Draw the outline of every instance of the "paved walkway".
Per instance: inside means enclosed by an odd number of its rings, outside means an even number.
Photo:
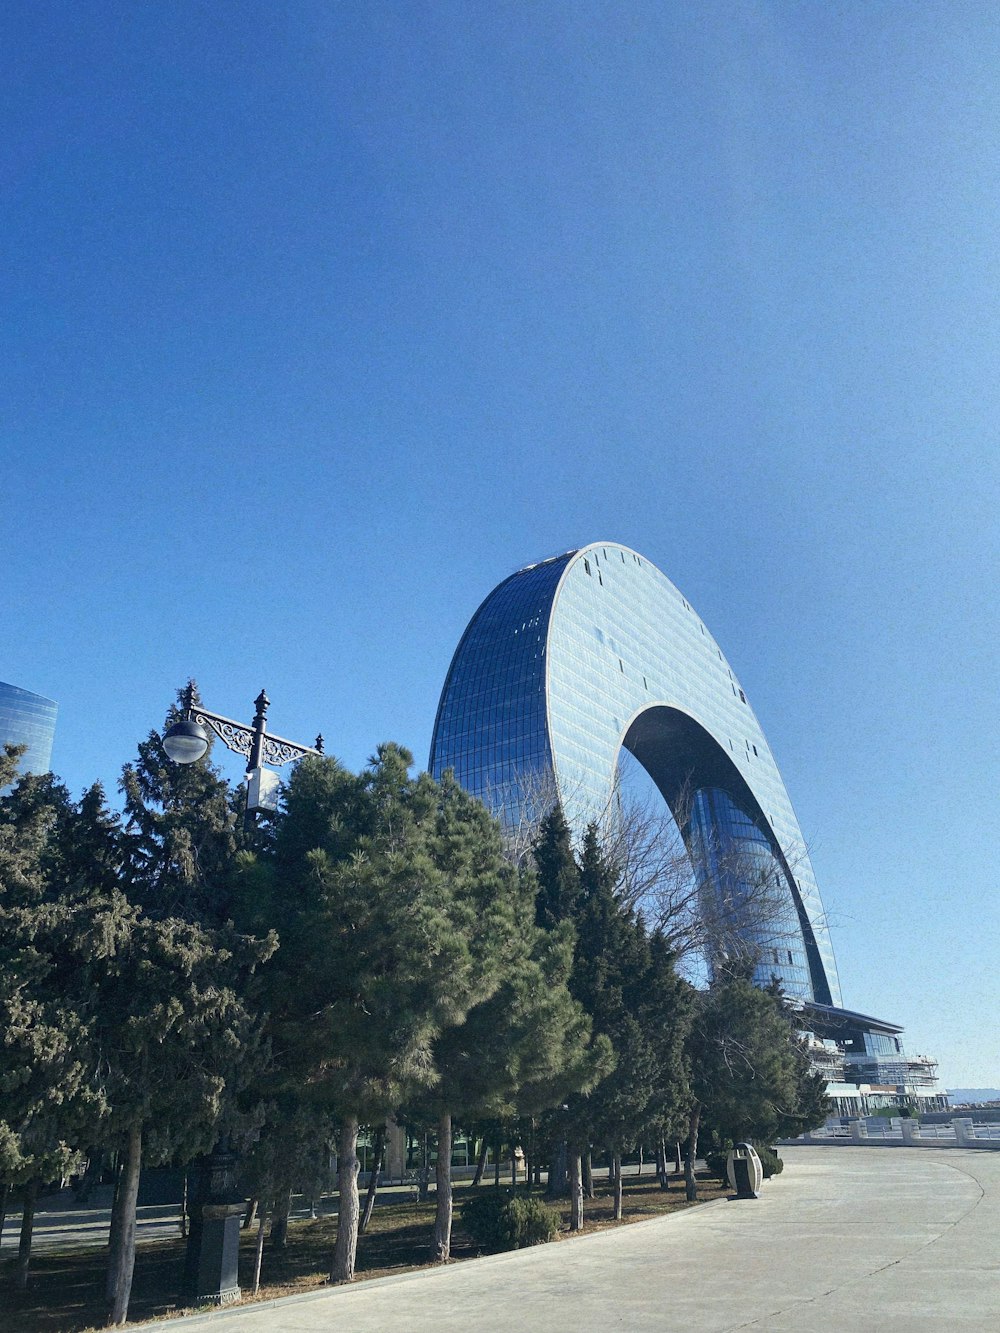
[[[760,1200],[714,1202],[683,1214],[523,1251],[411,1274],[155,1325],[182,1333],[306,1333],[338,1327],[361,1333],[583,1333],[593,1330],[676,1330],[685,1333],[746,1329],[767,1333],[842,1333],[869,1328],[910,1333],[1000,1330],[1000,1154],[955,1149],[947,1154],[913,1148],[888,1150],[794,1147],[784,1149],[785,1173],[765,1186]]]

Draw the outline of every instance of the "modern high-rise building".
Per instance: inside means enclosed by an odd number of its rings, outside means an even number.
[[[439,704],[428,765],[433,776],[452,768],[459,782],[491,807],[508,829],[536,820],[557,799],[578,838],[591,821],[614,820],[618,763],[623,748],[645,769],[670,809],[687,851],[704,913],[717,925],[706,933],[710,968],[737,950],[752,961],[759,985],[777,978],[786,994],[803,1006],[804,1024],[825,1034],[842,1004],[836,961],[812,864],[779,771],[745,691],[714,637],[686,598],[654,565],[631,549],[611,542],[592,544],[519,570],[491,592],[470,621],[452,660]],[[851,1014],[869,1024],[872,1047],[891,1044],[895,1068],[899,1063],[898,1027]]]
[[[7,745],[28,746],[19,763],[19,774],[49,772],[58,705],[53,701],[16,686],[0,682],[0,747]]]

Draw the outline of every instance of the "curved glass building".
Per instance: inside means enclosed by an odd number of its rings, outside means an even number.
[[[53,701],[13,685],[0,682],[0,747],[7,745],[27,746],[27,750],[19,762],[19,774],[49,772],[58,705]]]
[[[500,584],[476,611],[453,657],[439,704],[428,767],[436,777],[450,767],[463,787],[484,799],[507,825],[543,814],[557,796],[576,834],[612,806],[618,760],[623,747],[639,761],[664,797],[681,831],[699,885],[704,911],[723,915],[754,962],[760,985],[776,977],[787,995],[828,1007],[842,1004],[836,965],[815,877],[782,779],[746,694],[716,641],[689,602],[657,568],[633,550],[613,543],[596,543],[520,570]]]

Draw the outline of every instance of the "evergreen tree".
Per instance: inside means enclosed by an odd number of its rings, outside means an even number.
[[[255,1086],[261,1129],[259,1141],[249,1150],[246,1177],[263,1202],[274,1201],[271,1246],[282,1249],[286,1230],[282,1217],[293,1189],[310,1175],[309,1160],[319,1137],[332,1133],[341,1102],[328,1076],[337,1058],[339,1037],[330,1008],[342,995],[339,978],[331,968],[325,940],[334,927],[334,903],[318,894],[312,866],[335,864],[360,852],[360,843],[375,827],[364,778],[349,773],[331,757],[300,762],[282,793],[282,806],[270,838],[254,852],[239,853],[232,906],[237,925],[256,936],[272,928],[278,941],[277,951],[257,976],[256,1004],[265,1015],[270,1061]]]
[[[262,1035],[250,995],[254,968],[273,951],[275,940],[265,929],[259,938],[237,931],[230,921],[237,852],[243,840],[238,798],[205,758],[192,765],[174,765],[164,755],[160,733],[154,732],[140,745],[137,763],[125,767],[121,781],[127,824],[120,846],[95,861],[110,882],[117,863],[120,887],[106,891],[92,908],[91,982],[97,993],[93,1036],[101,1094],[109,1107],[102,1127],[104,1144],[120,1153],[124,1166],[113,1209],[107,1289],[111,1322],[122,1323],[126,1317],[134,1264],[135,1212],[139,1173],[143,1162],[187,1161],[208,1150],[221,1130],[239,1127],[238,1098],[262,1064]],[[89,799],[91,838],[111,833],[92,792]],[[176,707],[167,718],[167,726],[179,715]]]
[[[532,851],[538,882],[536,901],[536,922],[541,928],[551,931],[565,923],[573,929],[575,956],[575,935],[574,915],[580,903],[580,875],[573,851],[570,830],[560,805],[556,803],[542,821]],[[562,1108],[545,1116],[542,1123],[542,1137],[549,1145],[548,1193],[554,1196],[564,1194],[568,1186],[566,1133],[570,1125]]]
[[[560,805],[556,804],[541,822],[533,851],[533,857],[538,879],[536,906],[536,922],[544,929],[550,930],[563,921],[573,919],[580,900],[580,875],[573,853],[570,830]]]
[[[340,1217],[330,1280],[347,1281],[353,1277],[358,1233],[357,1140],[360,1123],[380,1123],[404,1101],[435,1082],[432,1046],[442,1029],[460,1022],[472,1004],[499,985],[501,961],[490,937],[505,938],[511,910],[513,873],[500,861],[497,832],[485,814],[452,782],[437,784],[426,775],[410,778],[411,755],[399,747],[386,744],[357,779],[329,758],[309,758],[299,763],[286,788],[270,848],[244,862],[238,905],[239,920],[269,919],[275,923],[282,944],[266,972],[275,1085],[328,1110],[339,1122]]]
[[[672,956],[660,937],[650,940],[640,919],[614,896],[619,871],[603,852],[596,826],[590,825],[585,835],[579,866],[580,893],[576,910],[578,938],[570,989],[591,1016],[596,1031],[605,1035],[615,1051],[616,1064],[587,1096],[570,1098],[567,1115],[574,1164],[596,1143],[608,1148],[616,1186],[615,1215],[622,1216],[621,1159],[623,1152],[638,1145],[644,1133],[670,1119],[684,1094],[683,1039],[689,1018],[688,989],[674,971]],[[577,1196],[573,1222],[582,1226],[582,1199]]]
[[[104,790],[100,783],[94,783],[73,806],[71,817],[61,820],[57,828],[59,868],[58,896],[65,902],[87,904],[109,896],[128,882],[130,870],[130,847],[118,815],[109,808]]]
[[[189,1157],[209,1145],[225,1105],[253,1070],[259,1042],[253,1017],[240,996],[248,975],[273,945],[243,937],[218,920],[230,877],[233,826],[217,800],[224,783],[177,779],[185,800],[169,792],[172,774],[157,774],[149,741],[138,764],[124,779],[132,827],[124,833],[96,785],[76,805],[52,777],[26,776],[0,802],[0,1046],[0,1172],[8,1182],[30,1182],[60,1172],[76,1149],[97,1144],[119,1151],[125,1164],[113,1211],[108,1280],[109,1316],[118,1324],[126,1318],[134,1258],[136,1192],[141,1161]],[[10,774],[11,754],[0,765],[0,779]],[[198,921],[199,910],[216,916],[208,926]],[[22,1244],[22,1276],[26,1273],[28,1244]]]
[[[773,982],[766,990],[775,1000],[786,1023],[793,1054],[795,1093],[793,1101],[775,1106],[777,1118],[772,1140],[795,1137],[824,1123],[830,1111],[830,1101],[827,1095],[827,1079],[822,1073],[814,1071],[804,1034],[801,1029],[801,1016],[788,1002],[778,982]]]
[[[194,764],[177,764],[168,759],[162,745],[162,732],[154,731],[139,745],[137,761],[124,767],[120,784],[129,838],[129,852],[132,862],[132,896],[151,915],[160,919],[175,918],[207,925],[222,924],[229,917],[233,865],[237,851],[247,843],[241,813],[243,792],[235,793],[211,762],[211,742],[206,756]],[[163,731],[180,718],[182,691],[178,691],[178,703],[168,712]],[[195,687],[194,702],[201,702]]]
[[[0,798],[0,1184],[5,1192],[20,1185],[25,1197],[18,1267],[18,1283],[26,1284],[30,1253],[34,1195],[38,1182],[67,1172],[90,1123],[100,1112],[99,1100],[89,1082],[91,1063],[88,1046],[90,997],[79,983],[79,941],[83,921],[63,891],[65,874],[61,851],[74,810],[65,789],[49,775],[26,775]],[[17,755],[10,751],[0,759],[0,784],[11,775]]]
[[[650,936],[650,973],[645,995],[639,995],[637,1006],[639,1021],[656,1054],[654,1087],[649,1106],[649,1122],[643,1134],[656,1144],[661,1187],[667,1188],[665,1142],[682,1140],[686,1126],[686,1112],[691,1099],[687,1053],[687,1037],[693,1020],[697,997],[695,989],[678,974],[677,955],[662,932],[658,928]]]
[[[134,1264],[136,1196],[142,1162],[187,1161],[211,1148],[227,1105],[253,1072],[259,1046],[256,1018],[243,999],[247,976],[270,949],[268,944],[240,935],[230,927],[206,928],[176,919],[154,920],[116,894],[93,915],[92,950],[98,1005],[93,1040],[103,1096],[108,1106],[104,1132],[105,1142],[121,1151],[125,1165],[113,1212],[108,1287],[111,1323],[125,1323]]]
[[[572,1092],[587,1090],[604,1074],[612,1058],[606,1039],[593,1039],[589,1017],[568,990],[573,954],[573,933],[568,923],[549,933],[531,924],[536,888],[534,878],[505,867],[512,908],[503,935],[495,915],[488,942],[501,965],[499,985],[492,994],[472,1007],[463,1021],[444,1030],[433,1045],[437,1082],[416,1107],[407,1107],[407,1116],[435,1123],[438,1135],[437,1178],[437,1213],[432,1247],[435,1258],[444,1262],[450,1255],[451,1205],[450,1142],[452,1121],[488,1124],[494,1139],[505,1125],[512,1126],[562,1102]]]
[[[433,1116],[437,1130],[436,1211],[432,1251],[438,1261],[449,1259],[452,1222],[451,1149],[454,1113],[463,1109],[463,1087],[473,1070],[481,1067],[464,1030],[469,1011],[486,1007],[516,966],[522,952],[521,921],[533,910],[532,886],[527,891],[516,869],[504,859],[499,825],[482,804],[463,791],[448,772],[439,785],[439,798],[433,822],[428,824],[427,849],[432,863],[446,878],[454,899],[453,928],[463,933],[468,951],[464,967],[454,979],[453,998],[457,1019],[436,1036],[432,1045],[436,1083],[424,1100],[424,1110]]]
[[[778,992],[753,986],[749,967],[722,974],[698,997],[689,1040],[690,1075],[692,1098],[689,1109],[685,1172],[687,1198],[698,1197],[694,1169],[703,1114],[720,1142],[753,1141],[771,1143],[788,1117],[794,1124],[800,1112],[808,1117],[814,1110],[805,1106],[803,1094],[815,1095],[815,1081],[806,1069],[805,1056]]]

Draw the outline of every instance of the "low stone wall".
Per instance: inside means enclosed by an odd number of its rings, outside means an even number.
[[[972,1117],[955,1117],[946,1124],[924,1124],[913,1118],[890,1119],[875,1117],[848,1121],[847,1125],[829,1123],[826,1127],[809,1132],[795,1139],[780,1140],[780,1145],[851,1146],[945,1148],[970,1148],[1000,1151],[1000,1125],[974,1121]]]

